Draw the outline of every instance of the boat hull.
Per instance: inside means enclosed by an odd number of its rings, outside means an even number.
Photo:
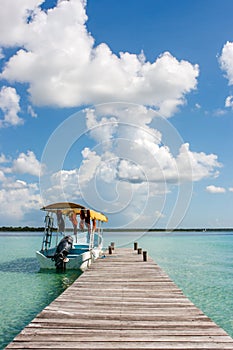
[[[68,254],[68,256],[67,256],[69,260],[65,265],[65,269],[72,270],[77,270],[84,271],[89,267],[90,267],[91,263],[99,257],[103,249],[99,248],[94,248],[93,250],[89,250],[84,252],[80,254]],[[45,269],[56,270],[55,262],[53,261],[51,257],[47,257],[42,251],[37,251],[36,254],[37,259],[40,265],[40,269]]]

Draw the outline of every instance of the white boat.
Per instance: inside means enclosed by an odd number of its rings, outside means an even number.
[[[108,218],[103,214],[75,203],[67,202],[60,202],[51,204],[40,209],[46,212],[45,219],[45,227],[41,250],[40,250],[35,253],[41,269],[53,269],[57,270],[76,269],[83,271],[96,259],[100,256],[103,246],[103,234],[102,223],[108,221]],[[66,229],[66,222],[67,220],[72,223],[73,229]],[[54,223],[57,222],[57,228],[54,228]]]

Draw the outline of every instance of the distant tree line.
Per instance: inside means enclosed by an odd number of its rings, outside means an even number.
[[[0,226],[0,231],[9,232],[9,231],[14,232],[19,231],[36,232],[44,231],[44,227],[32,227],[26,226],[22,227],[20,226],[16,227],[8,226],[2,226],[1,228]]]
[[[174,229],[154,228],[150,229],[144,228],[127,228],[129,229],[121,228],[105,228],[104,231],[107,232],[146,232],[144,231],[151,232],[204,232],[225,231],[229,231],[233,232],[233,228],[204,228],[206,229],[200,228],[178,228]],[[22,227],[20,226],[16,227],[8,226],[3,226],[1,227],[0,228],[0,232],[7,232],[11,231],[15,232],[19,231],[34,232],[39,232],[44,231],[44,227],[32,227],[26,226]],[[71,228],[67,228],[66,231],[72,231],[73,229]],[[53,231],[57,230],[56,226],[55,228],[54,226]]]
[[[169,229],[163,228],[148,228],[150,229],[144,228],[126,228],[128,229],[122,228],[104,228],[104,231],[107,232],[152,232],[207,232],[224,231],[228,231],[232,232],[233,230],[233,228],[174,228],[176,229],[168,228]]]

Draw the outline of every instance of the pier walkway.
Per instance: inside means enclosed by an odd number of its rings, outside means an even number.
[[[180,349],[184,350],[193,349],[216,349],[220,350],[233,349],[233,339],[224,330],[220,328],[192,303],[163,271],[151,258],[143,262],[142,255],[131,249],[120,248],[113,251],[112,255],[106,253],[106,257],[98,260],[55,300],[42,311],[6,348],[7,349],[109,349],[164,349],[169,350]]]

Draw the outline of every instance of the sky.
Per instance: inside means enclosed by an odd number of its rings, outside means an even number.
[[[105,213],[108,217],[107,227],[136,228],[206,228],[233,227],[233,136],[233,0],[181,0],[177,1],[169,0],[86,0],[0,0],[0,226],[43,226],[44,214],[39,209],[46,204],[63,201],[76,202]]]

